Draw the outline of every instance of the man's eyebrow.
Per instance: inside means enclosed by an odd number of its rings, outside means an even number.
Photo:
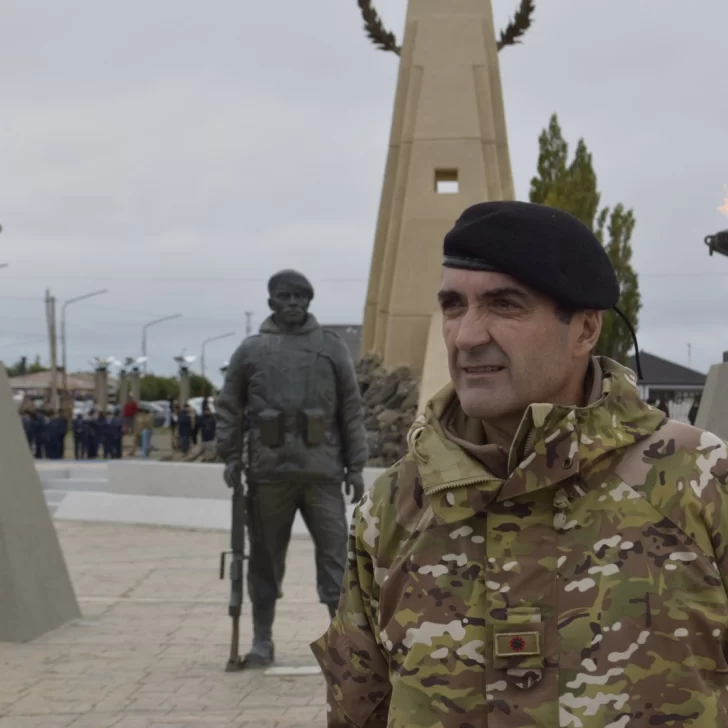
[[[527,292],[519,288],[511,286],[503,286],[486,291],[479,295],[478,298],[485,301],[508,297],[518,298],[523,301],[532,300]],[[443,289],[438,292],[437,296],[440,303],[456,300],[461,300],[465,297],[463,293],[453,289]]]
[[[511,286],[503,286],[498,288],[492,289],[480,294],[479,298],[486,300],[508,297],[514,297],[523,300],[530,300],[531,298],[527,292],[519,288]]]
[[[439,302],[442,303],[447,301],[460,300],[464,298],[463,294],[455,290],[451,289],[443,289],[438,292],[437,297]]]

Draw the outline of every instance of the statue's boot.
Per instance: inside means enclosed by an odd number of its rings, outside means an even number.
[[[326,605],[328,609],[329,613],[331,619],[333,619],[337,611],[338,607],[338,603],[327,603]]]
[[[252,647],[243,660],[243,669],[258,669],[270,666],[274,660],[274,645],[272,639],[272,630],[275,614],[275,602],[270,603],[253,603],[253,642]]]

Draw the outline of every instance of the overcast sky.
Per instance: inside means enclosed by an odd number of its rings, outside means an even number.
[[[267,312],[265,280],[280,267],[297,267],[308,274],[318,290],[312,309],[323,323],[361,323],[399,59],[373,49],[364,36],[356,0],[209,0],[84,0],[0,0],[0,261],[11,265],[0,273],[0,359],[48,354],[42,296],[48,287],[59,301],[105,287],[109,294],[68,308],[69,369],[86,368],[91,357],[139,355],[142,325],[156,317],[179,313],[184,317],[150,331],[150,368],[169,374],[181,349],[198,355],[203,339],[234,331],[236,337],[208,345],[208,371],[222,364],[245,331],[245,311],[251,310],[256,328]],[[633,206],[638,222],[633,242],[644,302],[639,335],[643,349],[687,365],[689,343],[694,367],[704,371],[728,348],[728,258],[708,255],[702,238],[728,225],[718,210],[728,178],[728,72],[725,53],[728,25],[726,0],[601,0],[536,0],[536,21],[524,44],[500,53],[513,170],[519,199],[526,199],[537,158],[537,137],[555,111],[572,146],[583,136],[592,152],[604,203]],[[405,0],[377,0],[379,12],[402,39]],[[497,23],[502,27],[517,6],[517,0],[494,0]]]

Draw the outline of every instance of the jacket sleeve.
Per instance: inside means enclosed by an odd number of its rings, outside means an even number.
[[[687,480],[693,493],[698,496],[696,500],[702,512],[702,517],[707,524],[719,574],[723,583],[724,592],[728,596],[728,443],[709,433],[704,433],[701,439],[700,448],[702,456],[697,463],[696,471],[693,476]],[[689,516],[691,510],[685,509]]]
[[[342,435],[344,454],[344,463],[348,472],[361,472],[365,466],[368,458],[368,451],[364,421],[364,415],[361,395],[353,362],[346,346],[336,334],[332,334],[333,339],[332,344],[335,349],[334,358],[336,366],[339,407],[339,417]]]
[[[386,728],[391,690],[387,660],[380,639],[374,605],[378,600],[378,587],[375,582],[373,561],[368,550],[371,546],[374,519],[370,517],[372,505],[371,493],[367,493],[355,510],[350,529],[348,563],[338,610],[327,632],[317,641],[311,645],[313,653],[320,665],[327,684],[327,728]]]
[[[237,348],[230,360],[222,389],[215,403],[216,417],[217,451],[220,458],[226,463],[234,462],[241,459],[243,444],[243,418],[245,409],[247,405],[247,394],[249,382],[249,372],[251,360],[249,338]]]

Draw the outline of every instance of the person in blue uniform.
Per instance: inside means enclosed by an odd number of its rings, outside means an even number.
[[[215,417],[210,411],[209,406],[205,406],[200,417],[196,421],[196,428],[199,434],[202,446],[204,450],[214,447],[215,436],[216,432],[216,421]]]
[[[65,459],[65,442],[68,431],[68,421],[62,412],[58,411],[55,415],[54,419],[55,423],[55,449],[56,459]]]
[[[22,422],[25,435],[30,449],[33,450],[32,418],[29,412],[24,412],[22,415]]]
[[[111,451],[110,457],[114,459],[120,459],[122,456],[123,433],[124,427],[120,409],[116,408],[108,423],[109,436]]]
[[[111,434],[108,420],[104,412],[99,412],[97,421],[98,425],[100,446],[103,459],[110,459],[112,455],[112,447]]]
[[[57,412],[52,412],[45,427],[45,454],[47,459],[57,460],[61,458],[62,454],[62,446],[63,439],[62,423]]]
[[[72,431],[74,443],[74,456],[76,460],[81,460],[85,458],[87,446],[87,431],[82,414],[78,414],[73,421]]]
[[[45,418],[44,413],[40,411],[33,412],[33,439],[35,448],[35,452],[34,454],[36,459],[41,459],[44,457],[45,445]]]
[[[91,410],[85,423],[87,430],[87,455],[88,459],[95,459],[98,457],[100,436],[100,431],[97,413],[95,410]]]

